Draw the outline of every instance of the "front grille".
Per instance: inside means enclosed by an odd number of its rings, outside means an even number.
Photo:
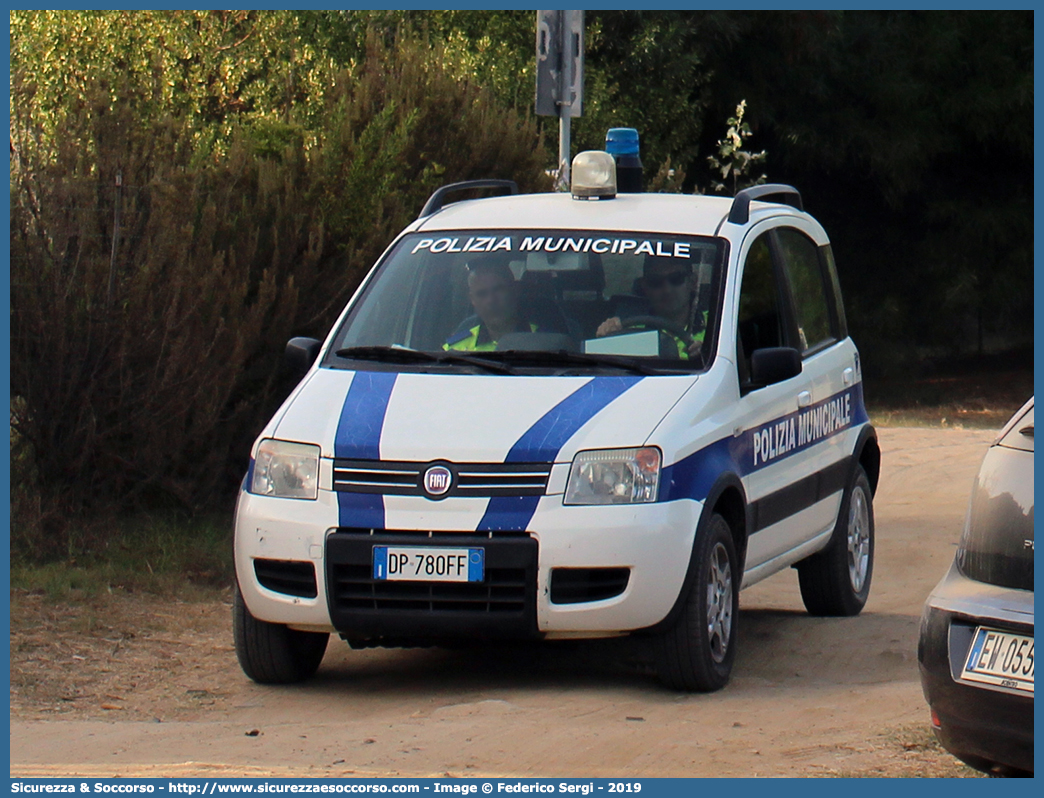
[[[630,568],[557,568],[551,570],[550,601],[555,604],[567,604],[589,602],[609,599],[622,594],[626,588],[629,580]]]
[[[378,638],[439,639],[449,637],[512,637],[536,635],[535,609],[538,542],[526,534],[447,532],[438,533],[371,530],[342,528],[327,538],[326,571],[329,607],[334,626],[348,639],[357,641]],[[373,579],[373,546],[393,545],[483,548],[485,560],[484,581],[471,583],[387,581]]]
[[[262,586],[272,591],[305,598],[315,598],[317,594],[317,586],[314,565],[310,562],[267,559],[254,559],[254,567],[256,578]]]
[[[485,568],[485,582],[474,583],[376,581],[372,579],[372,565],[341,565],[335,572],[333,600],[340,606],[352,609],[369,609],[396,612],[404,610],[419,610],[427,612],[456,611],[486,613],[520,613],[524,611],[527,589],[526,568]]]
[[[452,496],[488,498],[498,496],[537,496],[545,494],[551,464],[501,463],[470,463],[462,464],[440,461],[433,463],[373,461],[334,459],[334,489],[338,491],[392,495],[429,496],[423,486],[423,473],[433,465],[445,466],[452,474],[452,485],[449,491],[437,498]]]

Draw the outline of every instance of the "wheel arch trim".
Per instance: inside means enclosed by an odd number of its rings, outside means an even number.
[[[645,634],[657,634],[670,627],[684,607],[688,593],[695,578],[697,566],[696,557],[697,543],[704,534],[714,514],[719,512],[719,506],[727,507],[727,514],[723,514],[732,529],[737,558],[736,581],[737,588],[741,585],[748,538],[752,523],[751,510],[740,476],[732,472],[725,472],[718,477],[708,492],[696,528],[685,576],[675,602],[665,617],[658,623],[635,632]],[[742,523],[742,528],[737,529],[736,522]]]
[[[881,454],[876,431],[872,425],[867,423],[861,429],[853,450],[852,468],[848,481],[849,485],[854,477],[855,467],[861,465],[866,473],[871,489],[871,497],[875,496],[879,484],[881,460]]]

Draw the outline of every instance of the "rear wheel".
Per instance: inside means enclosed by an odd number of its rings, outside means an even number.
[[[855,472],[842,500],[837,522],[831,540],[826,549],[800,562],[797,567],[802,598],[809,613],[818,616],[853,616],[859,614],[868,599],[873,568],[874,542],[874,522],[870,484],[863,468],[856,464]]]
[[[739,580],[734,542],[728,521],[715,513],[695,546],[696,573],[681,611],[673,625],[661,634],[657,642],[657,669],[661,681],[671,688],[688,691],[708,692],[720,689],[728,683],[735,654],[737,628]]]
[[[242,669],[249,678],[261,684],[286,684],[299,682],[310,678],[316,673],[325,653],[330,634],[297,631],[282,625],[259,620],[250,613],[236,583],[233,604],[233,631],[236,654]]]

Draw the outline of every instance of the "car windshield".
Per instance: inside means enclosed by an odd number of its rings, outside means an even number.
[[[401,239],[379,267],[339,328],[325,364],[339,367],[352,360],[458,366],[474,358],[527,367],[583,366],[700,370],[708,366],[717,331],[724,255],[721,239],[674,235],[560,230],[490,230],[409,234]]]

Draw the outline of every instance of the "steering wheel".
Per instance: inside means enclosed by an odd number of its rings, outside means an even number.
[[[695,341],[691,333],[683,328],[659,316],[647,315],[629,317],[621,320],[621,325],[624,330],[630,328],[642,326],[661,330],[670,334],[681,340],[688,349]]]

